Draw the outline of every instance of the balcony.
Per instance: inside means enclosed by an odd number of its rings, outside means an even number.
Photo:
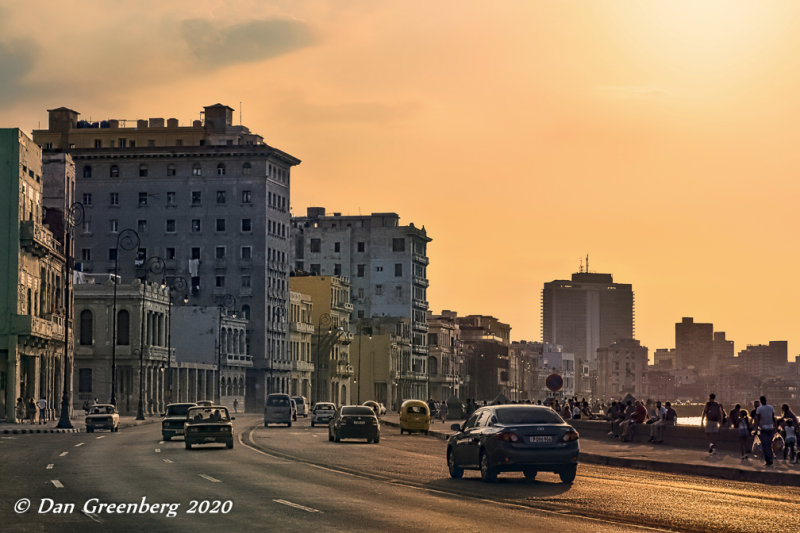
[[[423,255],[418,254],[414,253],[416,254],[413,254],[413,260],[417,263],[424,265],[428,265],[429,261],[427,257]]]
[[[20,243],[22,248],[30,253],[39,257],[43,257],[50,254],[64,261],[64,256],[61,250],[61,244],[54,238],[52,233],[46,227],[31,220],[20,221]]]
[[[252,367],[252,356],[244,354],[228,354],[224,360],[225,364],[229,366]]]
[[[429,286],[429,282],[426,278],[418,276],[414,276],[413,279],[414,284],[418,286],[424,287],[428,287]]]
[[[291,362],[292,366],[291,370],[297,372],[314,372],[314,364],[307,361],[303,361],[297,360]]]
[[[282,371],[289,372],[292,368],[292,362],[284,360],[273,360],[270,367],[272,371]]]
[[[315,330],[314,324],[310,324],[301,322],[290,322],[290,331],[293,332],[308,334],[313,334]]]
[[[352,376],[354,372],[353,371],[353,367],[346,362],[337,362],[336,369],[336,373],[341,376]]]
[[[413,305],[418,308],[427,310],[428,308],[428,302],[425,300],[414,298],[413,301]]]
[[[47,342],[54,341],[63,342],[65,337],[64,326],[64,318],[60,316],[55,315],[45,318],[28,315],[16,315],[14,318],[14,330],[18,336],[27,336]]]

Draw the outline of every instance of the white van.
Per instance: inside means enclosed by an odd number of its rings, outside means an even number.
[[[268,394],[264,410],[264,425],[266,428],[270,424],[286,424],[290,428],[292,424],[293,412],[292,405],[293,401],[288,394],[280,393]]]
[[[309,411],[308,403],[306,398],[302,396],[292,396],[292,398],[296,404],[296,415],[299,416],[308,417]]]

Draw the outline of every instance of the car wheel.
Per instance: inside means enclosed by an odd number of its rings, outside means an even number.
[[[334,442],[340,443],[338,442],[340,442],[340,438],[337,433],[336,435],[335,433],[334,438]]]
[[[329,432],[328,439],[331,443],[332,441],[333,443],[334,439],[333,435]]]
[[[403,435],[404,431],[404,430],[401,426],[400,430],[400,434]]]
[[[264,423],[264,427],[267,428],[268,426],[268,422],[265,421]]]
[[[234,443],[232,439],[230,441],[226,442],[226,446],[228,449],[232,449],[234,447]]]
[[[377,444],[378,443],[380,442],[380,438],[381,437],[377,436],[373,439],[373,443]]]
[[[291,420],[287,423],[287,427],[291,427],[292,426],[292,422]]]
[[[191,442],[189,441],[185,441],[185,447],[187,450],[191,449]]]
[[[525,480],[528,482],[534,482],[537,474],[537,471],[532,469],[526,469],[522,472],[524,472]]]
[[[562,482],[566,484],[572,484],[576,476],[577,470],[577,465],[572,465],[559,472],[559,475]]]
[[[449,473],[451,477],[455,479],[459,479],[463,477],[464,470],[456,465],[452,448],[447,450],[447,461]]]
[[[425,435],[427,435],[430,433],[428,432],[430,431],[426,430],[424,431]]]
[[[484,482],[492,483],[492,482],[496,481],[497,473],[495,469],[489,466],[488,455],[483,451],[482,451],[479,459],[481,478]]]

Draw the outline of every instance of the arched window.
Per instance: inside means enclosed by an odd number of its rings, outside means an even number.
[[[238,380],[238,395],[244,395],[244,383],[242,378],[240,377]]]
[[[112,165],[110,168],[110,177],[119,177],[119,167],[116,165]]]
[[[119,310],[117,317],[117,345],[129,345],[130,341],[130,331],[129,327],[130,317],[128,310]]]
[[[217,167],[217,175],[221,176],[226,174],[226,168],[224,163],[219,163]]]
[[[83,177],[86,178],[91,178],[92,176],[92,167],[89,165],[85,165],[83,168]]]
[[[147,165],[143,164],[140,164],[139,169],[139,177],[147,177],[148,175],[148,169]]]
[[[252,167],[250,163],[246,161],[243,165],[242,170],[242,174],[246,176],[247,176],[251,175]]]
[[[232,383],[231,378],[227,378],[226,393],[226,395],[231,396],[233,392],[232,387]]]
[[[92,330],[93,326],[93,316],[91,311],[87,309],[82,311],[80,315],[80,345],[88,346],[92,345],[93,334]]]

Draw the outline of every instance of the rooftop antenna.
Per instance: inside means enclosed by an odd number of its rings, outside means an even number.
[[[579,273],[583,273],[583,259],[581,258],[579,258]]]
[[[586,273],[589,273],[589,256],[587,253],[586,258]]]

